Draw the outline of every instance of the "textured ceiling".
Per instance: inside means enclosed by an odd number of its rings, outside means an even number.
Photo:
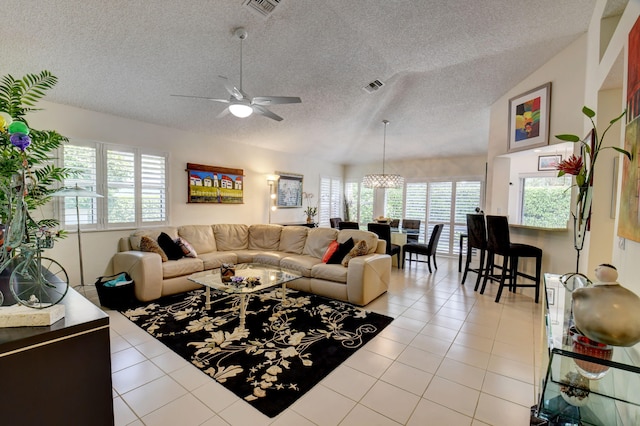
[[[283,0],[268,19],[243,6],[244,0],[108,0],[2,0],[3,24],[0,28],[1,73],[18,77],[47,68],[60,78],[47,100],[204,134],[212,140],[239,142],[276,150],[297,153],[346,165],[379,161],[382,155],[383,119],[391,120],[387,130],[387,159],[485,154],[487,148],[489,109],[493,102],[586,31],[596,0],[482,1],[458,0]],[[215,76],[222,75],[239,84],[239,40],[233,36],[233,28],[244,26],[249,34],[243,46],[243,89],[251,96],[265,95],[300,96],[303,104],[271,106],[271,110],[285,118],[281,123],[256,115],[243,120],[232,116],[215,118],[225,105],[204,100],[170,97],[174,94],[229,97]],[[371,95],[361,88],[377,78],[386,84]]]

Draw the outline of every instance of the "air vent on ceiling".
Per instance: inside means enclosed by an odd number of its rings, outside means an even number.
[[[381,88],[384,84],[383,82],[377,79],[363,87],[363,90],[367,91],[368,93],[372,93],[376,91]]]
[[[244,5],[257,12],[261,15],[265,17],[269,17],[272,13],[281,0],[247,0]]]

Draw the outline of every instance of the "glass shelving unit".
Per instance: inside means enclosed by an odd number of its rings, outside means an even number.
[[[633,348],[613,347],[612,359],[608,360],[576,352],[569,329],[572,325],[571,308],[571,294],[560,282],[559,275],[545,274],[546,304],[545,324],[547,344],[549,348],[547,369],[541,385],[540,399],[534,410],[531,424],[568,425],[640,425],[640,364],[637,353]]]

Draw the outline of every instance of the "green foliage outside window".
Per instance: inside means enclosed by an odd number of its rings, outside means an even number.
[[[524,187],[522,205],[522,225],[550,228],[566,228],[570,213],[571,202],[570,197],[571,180],[564,177],[560,178],[552,177],[546,178],[528,178],[524,179]]]

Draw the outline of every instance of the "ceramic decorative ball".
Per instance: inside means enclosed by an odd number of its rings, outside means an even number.
[[[601,264],[595,270],[597,280],[593,286],[576,289],[572,294],[574,319],[576,326],[580,332],[592,340],[614,346],[633,346],[640,341],[640,298],[636,294],[625,288],[617,282],[618,275],[615,267],[608,264]]]

